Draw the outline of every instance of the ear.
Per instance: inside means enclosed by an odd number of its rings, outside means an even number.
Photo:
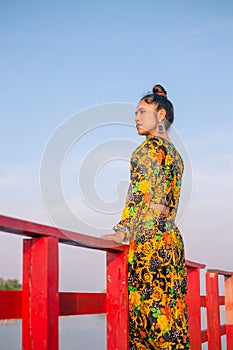
[[[162,110],[161,108],[158,112],[158,119],[162,121],[160,122],[164,122],[166,117],[166,110],[162,108]]]

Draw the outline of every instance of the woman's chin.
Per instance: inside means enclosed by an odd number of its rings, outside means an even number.
[[[138,128],[137,130],[138,134],[138,135],[142,136],[146,136],[148,133],[146,130]]]

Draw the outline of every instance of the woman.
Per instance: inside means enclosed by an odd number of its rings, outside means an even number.
[[[143,97],[137,106],[135,120],[138,134],[146,136],[146,140],[133,152],[131,160],[131,179],[126,201],[126,205],[122,214],[121,221],[114,227],[115,233],[102,237],[117,242],[130,242],[128,258],[129,312],[129,333],[130,350],[155,349],[171,350],[180,349],[189,349],[187,310],[186,300],[187,286],[184,247],[181,235],[175,223],[175,219],[179,200],[183,170],[183,162],[181,156],[168,138],[167,131],[174,118],[174,112],[172,104],[167,98],[167,93],[161,85],[155,85],[152,93]]]

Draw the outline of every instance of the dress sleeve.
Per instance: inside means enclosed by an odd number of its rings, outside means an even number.
[[[123,210],[120,222],[113,227],[115,231],[119,230],[124,232],[125,234],[124,242],[128,242],[130,241],[133,223],[136,222],[142,211],[144,207],[146,202],[150,199],[152,190],[150,185],[149,168],[151,165],[151,160],[148,154],[148,149],[145,144],[143,144],[132,154],[130,166],[130,183],[127,194],[125,206]]]

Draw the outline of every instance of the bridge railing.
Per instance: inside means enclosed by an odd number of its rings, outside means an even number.
[[[59,316],[106,313],[107,325],[107,350],[128,350],[128,303],[127,280],[127,259],[128,245],[120,245],[101,239],[48,226],[4,216],[0,216],[0,231],[23,236],[23,268],[22,291],[0,291],[0,319],[15,319],[22,318],[22,350],[58,350],[58,324]],[[203,342],[208,342],[208,350],[221,350],[221,335],[226,334],[228,350],[233,349],[233,273],[216,270],[206,270],[206,295],[201,297],[200,288],[200,271],[204,269],[206,265],[187,261],[188,281],[188,294],[189,326],[191,345],[191,350],[201,350]],[[76,246],[88,249],[106,251],[106,293],[79,293],[59,292],[58,287],[59,266],[58,259],[59,252],[58,248],[59,243]],[[201,330],[201,307],[207,307],[208,330]],[[225,296],[219,296],[218,281],[218,275],[225,275]],[[226,315],[226,325],[220,325],[219,305],[225,305]]]

